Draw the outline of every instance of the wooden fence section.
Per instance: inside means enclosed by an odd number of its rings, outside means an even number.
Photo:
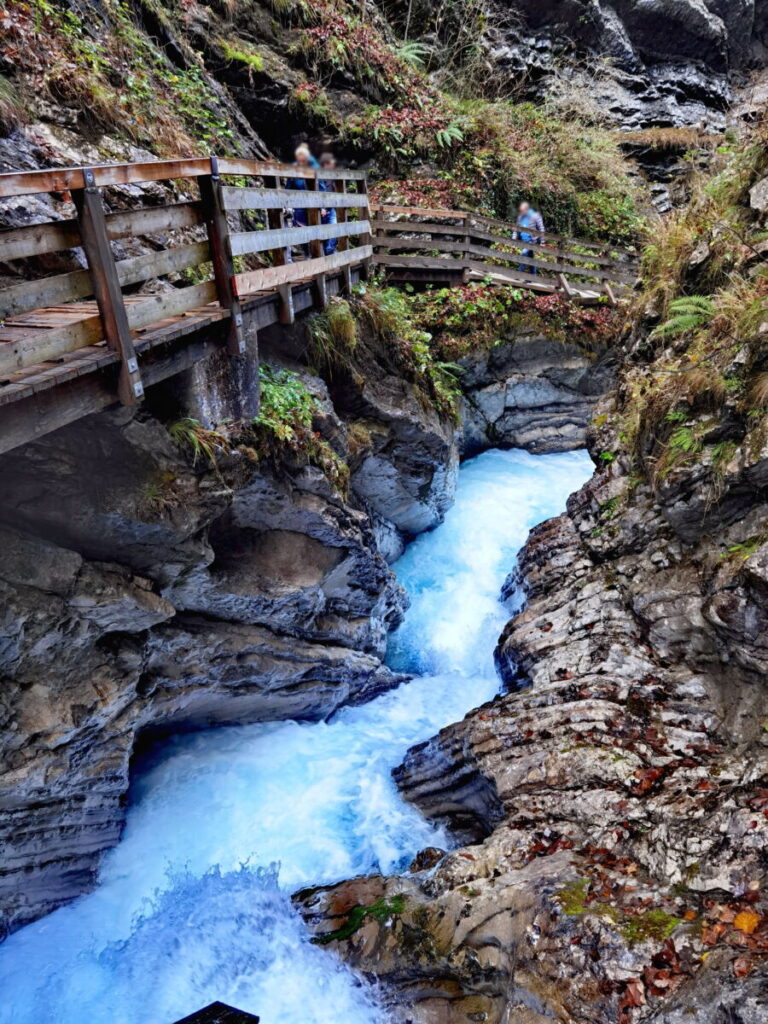
[[[571,299],[587,303],[607,300],[614,304],[631,289],[637,278],[637,264],[634,254],[616,247],[566,237],[547,232],[533,234],[542,241],[526,242],[518,238],[515,226],[506,222],[464,211],[388,205],[372,206],[375,249],[374,262],[385,268],[391,279],[400,280],[442,282],[449,284],[487,279],[493,283],[550,293],[561,292]]]
[[[211,158],[46,170],[0,175],[0,200],[53,193],[73,211],[71,217],[0,231],[0,271],[6,282],[16,276],[19,282],[0,286],[0,406],[24,400],[74,377],[113,367],[114,397],[129,405],[138,401],[144,392],[143,365],[155,347],[195,335],[213,324],[232,356],[246,352],[243,312],[276,292],[276,321],[291,323],[295,315],[294,288],[312,282],[315,306],[322,308],[328,298],[327,278],[333,276],[334,292],[350,288],[353,268],[368,269],[372,255],[365,172],[353,170],[315,171],[271,162]],[[126,200],[114,186],[168,182],[167,194],[192,192],[192,198],[122,211],[109,209]],[[286,208],[306,208],[309,227],[285,226]],[[338,225],[321,225],[321,209],[336,209]],[[323,244],[337,238],[338,251],[325,255]],[[287,186],[288,178],[306,182],[304,192]],[[40,277],[41,264],[60,268]],[[249,358],[257,359],[256,345],[249,342]]]
[[[0,231],[0,453],[118,401],[135,405],[149,384],[155,384],[223,348],[233,357],[259,362],[255,331],[272,323],[292,324],[297,312],[325,307],[329,294],[347,294],[354,280],[378,263],[393,279],[453,284],[480,279],[533,290],[563,293],[578,302],[618,301],[633,284],[637,272],[631,253],[605,246],[546,233],[539,244],[521,242],[509,223],[461,211],[394,206],[370,206],[365,171],[304,169],[273,162],[211,157],[0,174],[0,198],[24,215],[24,196],[34,196],[30,219],[48,204],[50,220]],[[306,224],[288,224],[287,210],[304,209]],[[137,199],[133,185],[142,185],[139,208],[121,209]],[[336,211],[336,224],[322,224],[324,210]]]

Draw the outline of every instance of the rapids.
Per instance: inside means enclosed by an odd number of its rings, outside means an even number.
[[[424,845],[450,846],[450,839],[401,800],[389,774],[408,749],[495,695],[498,685],[491,654],[508,615],[497,595],[531,526],[562,510],[566,497],[590,475],[591,464],[583,452],[534,457],[526,453],[492,451],[473,459],[462,467],[456,503],[439,528],[414,540],[394,568],[412,598],[405,622],[391,640],[390,665],[415,674],[414,680],[362,707],[344,709],[326,723],[285,722],[214,729],[175,739],[138,768],[122,841],[104,859],[95,891],[14,934],[0,948],[0,1024],[168,1024],[217,998],[259,1015],[263,1024],[371,1024],[380,1018],[375,992],[325,950],[312,944],[289,898],[295,889],[370,872],[397,873]]]

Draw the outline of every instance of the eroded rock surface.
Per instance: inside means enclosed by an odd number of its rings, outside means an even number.
[[[490,447],[519,447],[538,454],[573,450],[585,446],[587,429],[596,401],[612,386],[613,370],[596,356],[589,356],[579,346],[541,337],[524,336],[461,359],[462,385],[465,395],[462,423],[463,428],[462,449],[466,457]]]
[[[507,626],[496,653],[502,676],[511,691],[411,751],[395,774],[402,792],[430,817],[451,823],[465,845],[405,878],[374,879],[363,902],[357,880],[297,897],[315,931],[364,974],[384,980],[387,999],[399,1020],[439,1021],[594,1022],[633,1024],[642,1021],[763,1022],[768,1008],[766,850],[768,835],[768,706],[764,617],[766,544],[754,541],[755,522],[765,520],[764,491],[743,484],[767,465],[765,452],[736,455],[713,493],[700,470],[673,473],[657,499],[618,463],[603,464],[591,481],[569,500],[567,513],[534,529],[507,590],[525,589],[528,604]],[[332,935],[349,920],[349,902],[369,908],[352,935]],[[595,454],[610,446],[605,436],[591,439]]]
[[[203,456],[191,466],[156,419],[119,412],[90,417],[2,458],[0,577],[3,611],[0,620],[0,727],[2,755],[0,770],[0,922],[3,929],[19,926],[89,888],[100,853],[119,839],[131,754],[141,731],[202,727],[209,724],[292,718],[322,718],[344,703],[366,700],[402,679],[382,664],[387,632],[400,621],[406,598],[378,549],[368,515],[341,499],[318,469],[298,465],[278,473],[258,469],[244,452],[222,456],[214,470]],[[324,425],[320,415],[317,429],[339,429],[339,420]]]
[[[552,94],[571,106],[599,111],[625,129],[636,130],[651,126],[692,125],[722,129],[734,84],[747,69],[764,64],[768,39],[768,4],[763,0],[638,0],[546,2],[523,0],[509,8],[496,10],[491,20],[489,59],[496,75],[507,76],[532,95]]]

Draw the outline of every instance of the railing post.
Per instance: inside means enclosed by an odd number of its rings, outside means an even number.
[[[120,367],[118,393],[121,402],[126,405],[134,405],[142,398],[144,391],[117,270],[109,241],[100,189],[95,184],[93,169],[83,168],[84,188],[73,190],[72,195],[76,208],[82,245],[86,255],[94,294],[98,308],[107,345],[120,355]]]
[[[221,181],[216,157],[211,156],[211,174],[199,177],[199,186],[219,302],[222,308],[231,310],[227,339],[227,349],[231,355],[243,354],[246,348],[243,327],[243,318],[237,290],[227,217],[221,193]]]
[[[364,279],[369,280],[372,275],[372,271],[373,259],[368,259],[363,262],[362,273]],[[373,234],[368,233],[360,237],[360,245],[373,245]],[[368,192],[367,175],[359,183],[359,190],[361,194],[368,196]],[[363,209],[363,217],[370,223],[372,219],[370,201]]]
[[[323,272],[314,277],[314,283],[318,308],[322,310],[327,304],[326,276]],[[323,245],[321,239],[313,239],[309,242],[311,259],[321,259],[324,255]],[[320,209],[316,207],[307,207],[307,222],[310,227],[318,227],[321,222]],[[319,172],[315,171],[314,175],[311,179],[307,179],[308,190],[316,192],[319,190]]]
[[[278,315],[280,324],[293,324],[295,320],[292,287],[288,284],[278,286]],[[272,229],[283,229],[285,225],[285,218],[282,206],[281,207],[267,210],[267,228]],[[279,266],[285,265],[287,261],[286,248],[280,247],[270,250],[274,265]],[[282,188],[282,177],[275,175],[274,180],[274,187],[278,190]]]
[[[470,270],[469,264],[471,260],[471,254],[470,250],[471,242],[471,219],[468,214],[462,221],[464,237],[464,242],[466,246],[466,250],[463,254],[464,264],[462,271],[462,283],[466,285],[469,282]]]
[[[350,294],[352,287],[351,268],[348,263],[341,270],[343,283],[342,290],[344,294]],[[346,224],[348,220],[347,207],[339,207],[337,213],[337,221],[341,224]],[[344,236],[338,238],[338,251],[347,251],[349,247],[349,236]],[[345,194],[347,191],[347,183],[345,179],[339,179],[336,183],[335,189],[337,193]]]

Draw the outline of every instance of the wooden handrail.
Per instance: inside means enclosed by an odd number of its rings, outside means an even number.
[[[613,306],[617,303],[617,293],[631,286],[637,279],[636,265],[628,252],[609,245],[568,241],[548,233],[536,232],[539,236],[558,239],[557,248],[512,237],[518,230],[516,225],[464,211],[428,209],[378,204],[373,225],[375,229],[376,262],[391,272],[399,270],[414,279],[428,280],[433,271],[440,271],[458,281],[489,277],[493,282],[565,294],[569,298],[595,298],[602,293]],[[399,216],[406,215],[432,219],[388,221],[385,215],[392,212]],[[625,259],[609,258],[606,253],[624,252]],[[434,217],[457,222],[446,224],[434,223]],[[491,242],[491,246],[478,244],[478,240]]]
[[[210,157],[174,160],[162,160],[128,164],[107,164],[87,169],[93,174],[93,183],[95,187],[199,177],[210,173]],[[0,199],[26,194],[60,192],[85,187],[84,168],[69,168],[0,173]],[[289,164],[240,158],[220,158],[219,163],[220,174],[227,176],[249,176],[254,177],[280,175],[297,178],[314,178],[319,173],[314,169],[302,169]],[[348,169],[321,171],[320,177],[324,179],[365,181],[365,171]]]
[[[470,211],[463,211],[402,206],[378,203],[370,206],[371,212],[404,216],[430,217],[446,220],[451,219],[459,221],[469,219],[470,223],[495,227],[510,231],[518,230],[515,224]],[[629,250],[609,242],[600,243],[545,231],[530,232],[553,242],[563,242],[567,244],[597,251],[617,252],[630,258],[636,258],[636,254]],[[385,221],[380,217],[374,218],[376,226],[382,230],[390,230],[407,231],[409,227],[415,228],[420,226],[418,221]],[[453,233],[451,225],[428,225],[438,232]],[[455,230],[457,234],[463,234],[463,227],[457,223]]]
[[[0,291],[0,404],[7,410],[14,394],[28,394],[100,368],[119,369],[119,397],[128,404],[140,399],[146,379],[158,380],[158,359],[141,358],[171,340],[177,347],[167,361],[177,367],[203,356],[186,354],[225,346],[232,357],[258,361],[256,329],[276,322],[292,324],[297,309],[322,308],[330,292],[349,293],[355,272],[367,277],[374,262],[405,279],[460,283],[489,276],[494,283],[565,295],[577,301],[595,301],[600,293],[615,303],[635,277],[631,253],[609,244],[571,240],[546,232],[556,247],[513,239],[514,225],[467,211],[378,204],[372,217],[364,171],[302,169],[278,162],[235,158],[187,158],[124,164],[14,172],[0,175],[0,199],[33,193],[70,191],[78,217],[0,231],[0,264],[68,250],[85,251],[88,265],[33,280],[22,280]],[[197,184],[200,196],[127,211],[110,212],[107,188],[116,184],[182,180]],[[110,243],[116,238],[158,237],[162,247],[117,261]],[[124,293],[152,279],[189,272],[193,281],[148,294]],[[287,226],[284,212],[290,208],[306,210],[307,225]],[[269,303],[271,319],[256,321],[253,311]],[[322,209],[336,210],[336,224],[321,224]],[[109,403],[113,385],[101,382],[102,406]],[[310,257],[293,263],[291,252],[301,245]],[[339,251],[325,256],[323,242],[336,239]],[[306,189],[289,188],[293,178],[306,181]],[[32,437],[48,430],[37,420]],[[216,324],[203,345],[199,335]],[[56,423],[72,421],[55,413]],[[24,432],[14,425],[15,439]]]
[[[278,289],[282,322],[293,322],[292,286],[309,278],[314,284],[320,306],[326,301],[325,274],[340,275],[346,289],[351,287],[351,265],[367,265],[372,256],[365,175],[363,171],[302,169],[277,162],[238,159],[195,158],[191,159],[0,174],[0,197],[68,188],[79,213],[78,218],[0,231],[0,263],[81,247],[87,251],[89,268],[23,281],[0,292],[0,328],[0,374],[10,381],[14,374],[69,355],[104,339],[116,354],[120,365],[120,397],[130,404],[142,395],[140,370],[134,346],[136,331],[203,308],[218,298],[219,312],[211,308],[210,319],[227,319],[228,350],[235,356],[246,352],[241,296]],[[102,190],[111,184],[193,178],[199,183],[200,199],[116,213],[105,211]],[[126,297],[121,289],[153,278],[206,265],[210,260],[214,279],[143,297]],[[186,230],[194,232],[176,245],[116,262],[110,246],[110,240]],[[316,226],[285,228],[282,211],[288,206],[307,207]],[[232,223],[246,210],[262,211],[267,230],[232,231]],[[273,266],[235,273],[234,257],[269,252]],[[286,255],[296,245],[311,245],[313,259],[292,265]],[[339,225],[320,225],[319,212],[327,206],[339,210]],[[234,175],[265,182],[265,186],[224,185]],[[323,242],[333,238],[344,240],[338,254],[324,256]],[[304,178],[310,191],[283,188],[286,179]],[[333,191],[319,192],[320,181],[333,181]],[[82,300],[94,295],[98,309]],[[249,356],[257,358],[254,344]]]

